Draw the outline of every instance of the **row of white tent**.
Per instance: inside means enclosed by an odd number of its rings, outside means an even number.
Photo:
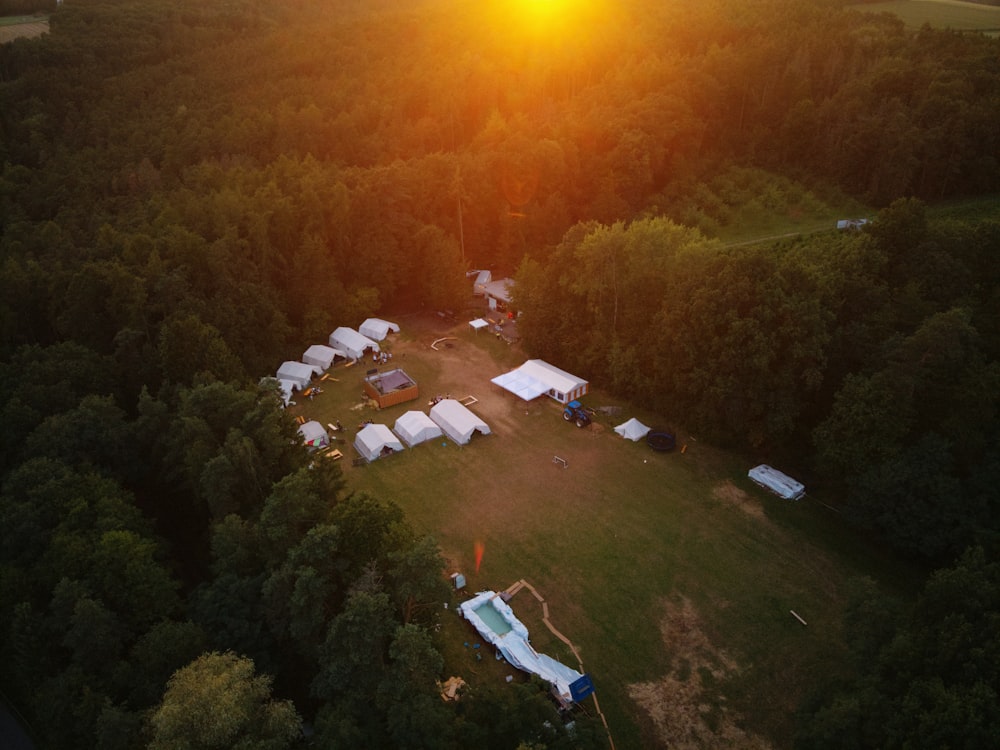
[[[369,318],[356,330],[346,327],[339,327],[329,335],[328,345],[315,344],[309,347],[302,356],[301,361],[286,360],[278,369],[276,376],[282,391],[284,401],[287,406],[295,391],[305,389],[313,377],[320,375],[331,367],[337,358],[357,360],[362,358],[368,350],[375,352],[381,351],[378,341],[384,340],[390,331],[400,332],[399,325],[377,318]]]
[[[429,416],[421,411],[408,411],[397,419],[392,430],[382,424],[369,424],[359,431],[353,444],[360,455],[370,462],[389,452],[398,452],[404,450],[403,442],[410,447],[445,436],[461,446],[467,444],[476,432],[486,435],[490,434],[490,427],[463,404],[453,399],[443,399],[432,407]]]

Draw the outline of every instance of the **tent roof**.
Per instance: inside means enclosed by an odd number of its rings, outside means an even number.
[[[364,456],[370,459],[379,455],[384,447],[388,446],[395,451],[403,451],[404,447],[397,436],[384,424],[369,424],[357,433],[354,444]]]
[[[294,361],[285,361],[279,368],[277,372],[277,378],[280,380],[290,380],[299,382],[302,385],[309,382],[314,373],[313,368],[305,363]]]
[[[518,368],[495,378],[491,381],[527,401],[531,400],[551,390],[561,393],[568,393],[579,386],[586,385],[587,381],[560,369],[540,359],[527,361]]]
[[[311,445],[317,442],[322,445],[328,444],[329,440],[328,434],[320,422],[316,421],[309,421],[299,426],[298,431],[302,436],[304,441],[307,445]]]
[[[449,437],[460,444],[465,444],[470,440],[473,432],[477,430],[483,434],[490,434],[489,426],[460,402],[454,399],[443,399],[431,408],[430,417]]]
[[[630,440],[637,441],[646,435],[649,431],[650,427],[646,426],[634,417],[624,423],[614,428],[615,432]]]
[[[468,323],[474,330],[478,330],[485,327],[489,325],[485,319],[481,318],[476,319],[472,320]]]
[[[329,346],[318,344],[310,346],[304,353],[302,357],[302,361],[307,364],[320,366],[323,370],[329,368],[338,353],[338,350]],[[344,356],[341,351],[339,356]]]
[[[397,419],[393,429],[408,445],[412,446],[424,441],[442,436],[442,429],[425,412],[413,410],[407,412]]]
[[[330,335],[330,343],[341,343],[348,351],[352,350],[362,352],[368,348],[372,348],[376,351],[380,350],[379,344],[375,341],[353,329],[346,327],[339,327]]]
[[[390,330],[397,333],[400,331],[399,325],[379,318],[367,318],[359,327],[359,332],[363,335],[375,340],[380,341],[385,338]]]

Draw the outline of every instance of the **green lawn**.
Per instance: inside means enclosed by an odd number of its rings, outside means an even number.
[[[848,579],[871,574],[889,590],[912,590],[919,575],[850,531],[836,514],[811,499],[792,504],[763,493],[746,479],[747,460],[715,450],[680,430],[677,438],[687,451],[662,454],[618,437],[611,427],[634,415],[648,424],[669,423],[669,415],[649,414],[598,392],[584,399],[589,406],[618,405],[624,410],[614,418],[597,415],[598,431],[580,430],[562,420],[555,402],[525,404],[488,383],[488,378],[524,361],[521,353],[488,335],[468,332],[464,322],[453,330],[453,348],[435,353],[427,344],[443,333],[408,334],[406,320],[403,325],[394,360],[422,385],[422,399],[381,412],[353,412],[365,366],[335,368],[322,396],[299,407],[324,423],[338,419],[351,428],[342,449],[349,460],[354,427],[364,416],[389,425],[408,408],[427,410],[426,396],[441,392],[478,394],[482,401],[472,407],[494,430],[463,447],[439,440],[359,468],[343,462],[348,486],[400,504],[414,528],[437,538],[451,570],[461,570],[469,580],[468,590],[503,589],[524,577],[546,598],[552,623],[578,646],[619,749],[650,746],[649,721],[629,695],[629,686],[668,678],[692,680],[691,669],[701,669],[698,702],[707,706],[706,721],[716,725],[723,716],[783,747],[790,746],[797,700],[845,667],[839,625]],[[449,672],[468,678],[498,679],[512,670],[485,653],[480,663],[463,644],[474,633],[447,618]],[[573,664],[572,655],[542,626],[540,607],[529,591],[521,591],[510,603],[528,626],[536,649]],[[662,622],[685,600],[697,614],[697,629],[709,646],[664,641]],[[481,569],[474,572],[474,542],[486,545]],[[556,454],[568,459],[566,470],[551,462]],[[790,615],[793,609],[809,623],[805,628]],[[731,665],[710,675],[712,665]]]

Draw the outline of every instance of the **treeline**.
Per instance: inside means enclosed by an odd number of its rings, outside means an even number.
[[[0,0],[0,16],[10,16],[37,13],[50,13],[55,11],[58,5],[57,0]]]
[[[761,213],[796,216],[818,210],[834,188],[883,206],[904,193],[932,199],[997,189],[997,41],[925,29],[912,36],[888,16],[864,16],[824,2],[599,3],[549,29],[531,25],[507,2],[97,0],[64,3],[52,14],[49,34],[0,46],[0,534],[0,687],[30,719],[44,747],[171,745],[185,727],[170,719],[214,698],[197,690],[218,680],[242,706],[233,731],[281,747],[300,717],[312,721],[324,746],[515,747],[521,742],[582,748],[598,742],[584,720],[569,739],[538,689],[482,690],[448,710],[433,692],[441,661],[433,637],[441,588],[435,544],[410,532],[393,503],[346,495],[335,469],[311,470],[272,393],[249,385],[335,328],[381,311],[464,306],[469,268],[517,269],[527,343],[544,355],[723,440],[796,454],[829,481],[844,482],[853,512],[903,548],[940,559],[996,530],[996,332],[996,227],[928,224],[918,202],[895,203],[868,234],[789,243],[775,249],[727,250],[662,216],[711,232]]]

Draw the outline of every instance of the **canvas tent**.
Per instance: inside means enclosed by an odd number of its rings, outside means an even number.
[[[748,477],[758,485],[784,499],[795,500],[801,499],[805,493],[804,485],[766,464],[762,464],[749,470]]]
[[[393,428],[393,432],[397,435],[410,447],[442,436],[442,430],[431,418],[421,411],[409,411],[398,418]]]
[[[485,319],[481,318],[477,318],[470,321],[469,324],[472,329],[478,333],[478,331],[484,328],[487,328],[489,324]]]
[[[530,401],[541,395],[547,395],[562,404],[581,397],[589,391],[589,382],[560,369],[540,359],[527,361],[517,369],[493,378],[492,382],[526,401]]]
[[[341,350],[351,359],[357,360],[362,358],[366,350],[370,349],[376,352],[380,350],[379,344],[375,341],[348,327],[339,327],[329,335],[329,346]]]
[[[316,344],[309,347],[302,356],[302,362],[311,366],[320,368],[316,374],[320,374],[331,367],[337,355],[345,357],[343,352],[330,346],[320,345]]]
[[[451,399],[443,399],[433,406],[430,411],[430,417],[451,440],[461,445],[467,444],[471,439],[472,435],[477,431],[485,435],[490,434],[490,429],[487,424],[457,400]]]
[[[373,340],[378,341],[384,340],[390,331],[397,333],[401,330],[398,324],[390,322],[377,318],[369,318],[364,321],[358,329],[359,333]]]
[[[650,429],[635,418],[631,418],[626,422],[614,428],[616,433],[631,441],[637,441],[646,436]]]
[[[354,441],[354,445],[359,454],[368,461],[373,461],[389,453],[404,451],[404,446],[396,436],[386,425],[378,424],[369,424],[359,431]]]
[[[298,430],[306,446],[315,449],[326,447],[329,445],[329,437],[321,423],[317,421],[310,421],[299,426]]]
[[[295,383],[298,389],[302,389],[307,386],[314,374],[313,368],[309,365],[301,362],[293,361],[285,361],[278,369],[276,377],[280,380],[287,380]]]

